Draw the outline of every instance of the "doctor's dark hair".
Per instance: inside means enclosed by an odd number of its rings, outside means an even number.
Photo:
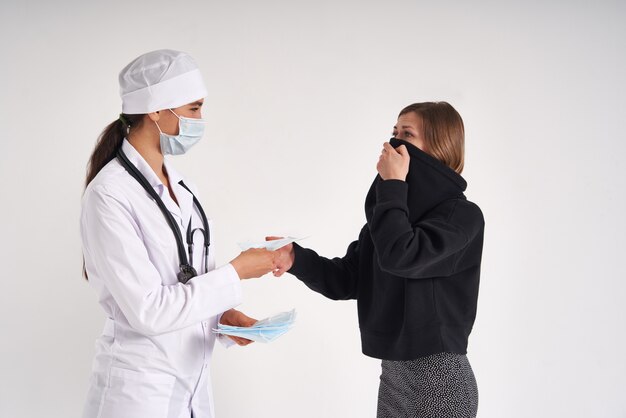
[[[118,149],[121,147],[123,140],[127,135],[129,129],[138,127],[142,124],[144,115],[142,114],[120,114],[119,118],[107,126],[100,135],[88,163],[85,185],[86,188],[89,184],[106,164],[115,158]]]
[[[399,116],[412,112],[414,112],[422,118],[423,122],[424,139],[427,153],[436,158],[459,174],[462,173],[464,166],[464,126],[462,118],[456,110],[447,102],[425,102],[412,104],[406,107],[400,112]]]

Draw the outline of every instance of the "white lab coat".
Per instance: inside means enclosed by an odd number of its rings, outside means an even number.
[[[162,213],[152,199],[135,179],[115,159],[104,167],[87,188],[83,196],[80,226],[86,270],[107,318],[102,335],[98,338],[90,385],[83,418],[189,418],[193,409],[194,418],[214,418],[210,374],[210,362],[215,339],[213,331],[221,313],[241,303],[241,283],[232,265],[227,264],[216,269],[212,244],[208,272],[202,271],[204,246],[202,234],[194,234],[194,266],[200,274],[185,284],[178,283],[179,260],[175,238]],[[122,147],[129,160],[138,168],[159,195],[177,222],[184,240],[190,216],[193,228],[202,227],[202,221],[193,204],[192,195],[178,183],[182,178],[166,160],[165,166],[179,206],[171,199],[167,189],[133,146],[124,139]],[[185,181],[186,185],[195,191],[192,185]]]

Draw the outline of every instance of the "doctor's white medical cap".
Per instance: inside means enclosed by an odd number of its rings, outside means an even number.
[[[198,67],[192,58],[184,52],[162,49],[143,54],[132,61],[119,74],[120,93],[122,100],[122,112],[126,114],[144,114],[171,108],[175,108],[200,99],[207,96],[207,91]]]

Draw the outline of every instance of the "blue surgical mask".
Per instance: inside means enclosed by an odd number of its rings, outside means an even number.
[[[188,118],[180,116],[175,113],[170,108],[170,110],[179,120],[179,135],[169,135],[162,132],[158,124],[155,122],[160,133],[160,141],[161,151],[163,155],[180,155],[186,152],[202,138],[204,131],[206,122],[202,119]]]

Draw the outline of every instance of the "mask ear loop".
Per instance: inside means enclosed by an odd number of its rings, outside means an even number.
[[[158,129],[161,135],[162,133],[163,135],[162,129],[161,131],[160,127],[156,121],[154,121],[154,122]]]
[[[157,121],[154,121],[161,135],[162,134],[167,135],[169,134],[164,134],[159,125]],[[179,119],[179,131],[180,129],[180,122],[181,118],[174,112],[170,109],[167,109],[171,112]],[[121,113],[120,116],[122,116]]]

